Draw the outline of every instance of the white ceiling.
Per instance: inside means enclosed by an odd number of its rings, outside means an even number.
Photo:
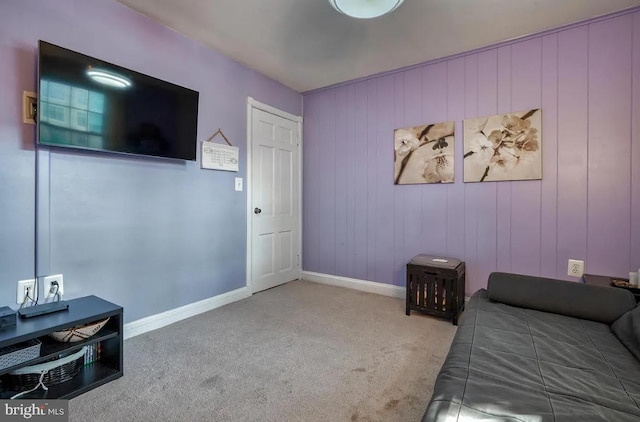
[[[402,6],[391,14],[373,20],[358,20],[341,15],[330,6],[327,0],[117,0],[187,36],[199,41],[297,91],[302,92],[458,53],[639,5],[640,0],[406,0]]]

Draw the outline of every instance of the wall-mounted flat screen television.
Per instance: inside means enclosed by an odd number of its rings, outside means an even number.
[[[143,155],[195,161],[197,144],[198,92],[42,41],[39,43],[38,112],[38,143],[44,145]]]

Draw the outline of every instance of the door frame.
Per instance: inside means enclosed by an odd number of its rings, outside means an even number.
[[[264,103],[262,103],[249,96],[247,99],[247,154],[246,191],[246,219],[247,223],[246,228],[247,233],[246,236],[247,250],[246,259],[246,286],[249,294],[253,295],[252,276],[252,260],[253,256],[252,233],[252,176],[252,145],[253,141],[252,124],[253,110],[257,109],[297,123],[298,161],[298,222],[297,226],[298,234],[298,248],[297,253],[298,273],[300,278],[302,274],[302,173],[303,133],[302,135],[303,124],[303,117],[286,112]]]

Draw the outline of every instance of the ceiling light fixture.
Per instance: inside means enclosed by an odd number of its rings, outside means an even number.
[[[378,17],[391,12],[398,8],[402,4],[404,0],[329,0],[329,3],[339,12],[348,16],[361,19],[366,19]]]
[[[121,75],[108,71],[99,69],[89,68],[86,73],[93,80],[99,83],[110,86],[120,88],[129,88],[132,84],[131,80]]]

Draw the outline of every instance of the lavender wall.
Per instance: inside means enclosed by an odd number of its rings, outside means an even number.
[[[234,176],[246,176],[246,163],[242,159],[239,173],[200,170],[198,162],[175,162],[42,148],[38,153],[40,186],[38,210],[38,273],[63,273],[65,277],[65,296],[69,298],[95,294],[124,306],[126,320],[131,321],[245,286],[246,233],[245,224],[246,195],[233,190]],[[22,90],[35,91],[37,42],[41,39],[200,91],[198,139],[203,140],[220,127],[245,157],[246,151],[246,97],[250,96],[294,114],[301,114],[301,95],[111,0],[25,0],[4,2],[0,9],[0,183],[0,305],[15,305],[16,280],[34,277],[35,161],[35,127],[23,124],[20,110]]]
[[[622,276],[640,264],[640,44],[640,12],[634,11],[436,62],[305,94],[304,219],[303,266],[304,270],[398,285],[404,284],[404,265],[414,254],[423,253],[458,257],[467,261],[467,294],[485,286],[488,274],[495,270],[566,278],[567,258],[585,259],[587,272]],[[462,119],[539,107],[542,108],[543,181],[462,183]],[[393,186],[393,128],[456,120],[455,184]]]

